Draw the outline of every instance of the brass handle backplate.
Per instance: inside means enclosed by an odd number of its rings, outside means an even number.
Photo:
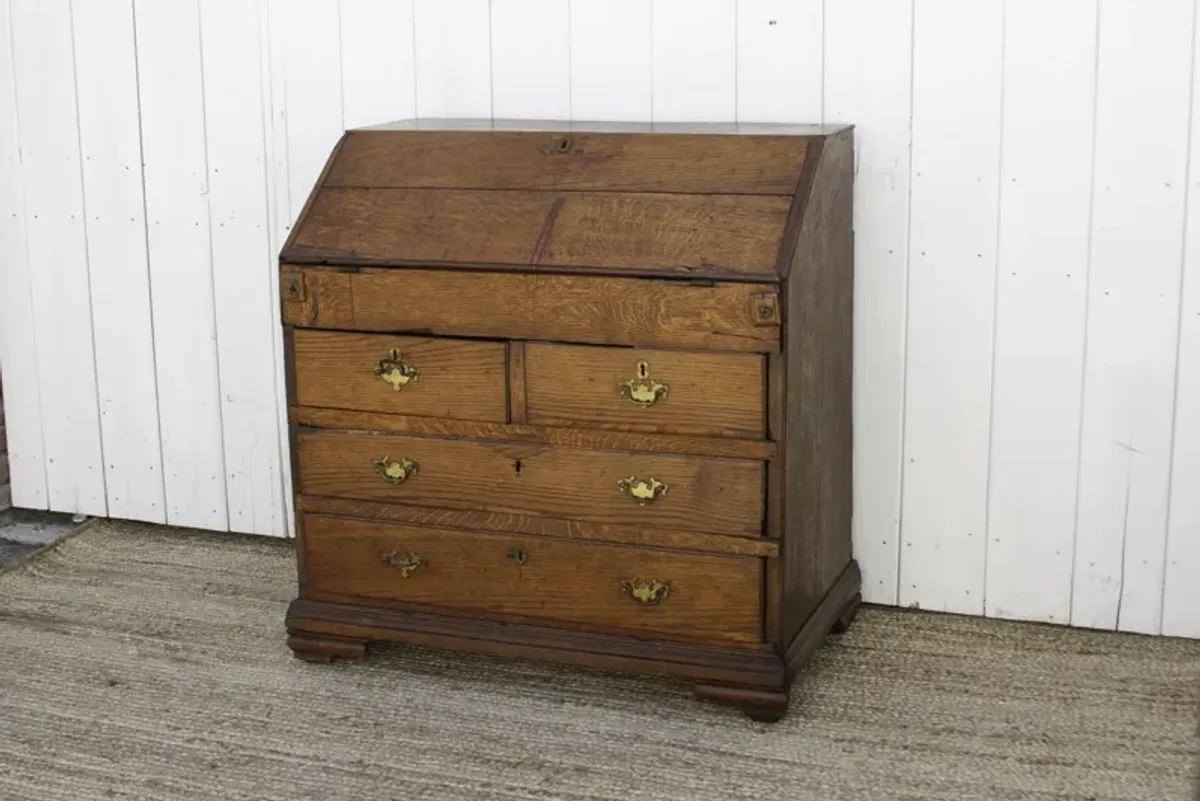
[[[382,561],[391,567],[397,569],[400,573],[402,578],[408,579],[412,573],[424,564],[424,558],[415,553],[400,553],[394,550],[381,554]]]
[[[669,583],[655,580],[641,580],[637,578],[621,582],[622,591],[634,601],[643,605],[658,605],[667,599],[670,588]]]
[[[668,386],[653,380],[650,376],[650,367],[646,361],[639,361],[636,366],[636,375],[635,379],[619,382],[618,387],[621,394],[637,406],[644,408],[651,406],[661,399],[666,397],[668,390]]]
[[[390,483],[399,484],[407,480],[418,472],[418,464],[406,459],[392,460],[386,456],[373,461],[375,470],[382,479]]]
[[[642,506],[646,506],[666,494],[668,490],[668,485],[652,477],[647,479],[640,479],[633,476],[620,479],[617,483],[620,491]]]
[[[419,382],[420,378],[420,371],[415,367],[403,361],[403,355],[400,350],[392,348],[386,357],[380,360],[374,374],[392,387],[394,391],[399,392],[409,384]]]

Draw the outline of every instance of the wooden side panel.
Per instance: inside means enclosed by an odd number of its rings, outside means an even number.
[[[760,535],[763,502],[762,463],[753,461],[701,458],[670,455],[560,449],[537,444],[467,441],[366,433],[302,432],[300,437],[301,490],[304,494],[447,508],[540,515],[604,523],[655,526],[752,537]],[[640,482],[658,481],[666,488],[644,504],[620,488],[619,481],[631,477]],[[378,472],[381,458],[388,464],[405,460],[415,463],[417,472],[396,483],[384,479]]]
[[[569,33],[570,4],[555,0],[490,0],[492,116],[496,118],[569,119],[571,115]]]
[[[721,122],[736,119],[737,3],[733,0],[654,0],[652,4],[653,115],[654,121]]]
[[[915,14],[914,31],[911,222],[907,346],[900,604],[969,615],[984,612],[986,509],[999,187],[1003,17],[1001,0],[962,3],[957,0],[922,0]]]
[[[535,424],[597,426],[610,429],[717,436],[762,437],[765,414],[763,356],[717,353],[612,349],[537,343],[530,343],[526,350],[526,370],[528,422]],[[630,399],[629,391],[639,388],[653,392],[654,399],[649,406],[639,406]],[[644,379],[639,374],[642,363],[646,367]]]
[[[583,190],[648,192],[793,195],[810,140],[805,137],[686,134],[671,135],[572,133],[565,124],[561,132],[458,131],[451,134],[438,131],[388,131],[368,130],[350,131],[323,185],[330,187]]]
[[[572,0],[570,4],[570,119],[581,120],[650,122],[652,114],[651,0]],[[621,52],[621,58],[613,59],[613,52]]]
[[[88,263],[95,266],[96,278],[90,285],[105,481],[109,517],[162,523],[166,520],[151,307],[138,97],[138,85],[132,0],[104,0],[97,2],[72,4],[72,13],[84,196],[86,208]]]
[[[1194,10],[1192,0],[1165,0],[1149,5],[1131,0],[1107,0],[1101,4],[1098,46],[1094,183],[1077,524],[1071,625],[1150,633],[1160,632],[1171,457],[1187,169]],[[1155,147],[1145,148],[1146,131],[1153,131]],[[1175,492],[1193,493],[1196,489],[1176,484]]]
[[[260,4],[234,0],[205,0],[200,6],[208,201],[211,218],[212,271],[226,490],[230,530],[279,537],[287,534],[278,396],[283,392],[278,374],[275,342],[278,305],[272,283],[272,257],[265,232],[268,228],[265,120],[261,85],[247,76],[257,76],[261,67]]]
[[[1023,0],[1006,4],[1000,220],[987,541],[986,615],[1064,623],[1069,620],[1085,322],[1091,180],[1097,2],[1093,0],[1061,4]]]
[[[151,291],[167,517],[169,524],[227,531],[228,523],[211,249],[200,24],[198,7],[137,0],[136,15]]]
[[[908,246],[911,178],[912,34],[913,0],[859,0],[853,3],[824,3],[825,119],[831,123],[852,123],[856,125],[854,357],[854,551],[863,573],[863,598],[869,602],[895,605],[899,600],[900,516],[905,375],[905,339],[909,252]]]
[[[821,0],[737,0],[737,114],[737,120],[808,123],[823,122],[823,82],[826,28],[824,24],[825,2]],[[859,25],[859,35],[867,40],[877,27],[882,35],[884,29],[873,18],[872,25]],[[845,4],[861,21],[864,16],[859,4]],[[896,29],[887,27],[885,35],[895,37]],[[836,13],[836,4],[830,4],[829,14]]]
[[[321,190],[282,257],[288,261],[326,261],[363,264],[492,264],[624,270],[701,275],[744,275],[770,279],[790,201],[786,198],[648,194],[562,194],[519,192],[339,188]]]
[[[11,503],[19,507],[42,509],[49,507],[46,477],[46,456],[42,435],[41,389],[39,385],[38,356],[32,299],[32,267],[29,257],[25,213],[25,191],[21,172],[20,127],[18,118],[13,53],[14,36],[11,27],[11,0],[0,0],[0,108],[7,112],[0,120],[0,288],[0,369],[5,387],[2,400],[6,424],[7,456],[11,473]]]
[[[670,638],[700,639],[751,644],[759,640],[759,559],[695,554],[548,539],[424,528],[311,514],[305,521],[309,597],[342,596],[472,610],[476,613],[569,621],[597,630],[650,630]],[[639,604],[622,587],[624,582],[664,581],[669,588],[663,601],[655,604]],[[416,553],[423,562],[405,578],[385,560]]]
[[[746,284],[689,285],[682,282],[592,277],[412,270],[365,270],[352,274],[323,268],[288,269],[304,278],[305,300],[283,302],[284,322],[297,326],[453,336],[552,340],[596,344],[770,353],[779,347],[779,325],[757,325],[751,316],[758,296],[777,293],[774,285]],[[403,305],[393,302],[398,297],[406,299]]]
[[[505,344],[496,342],[370,335],[308,330],[299,330],[294,333],[296,404],[308,406],[504,423],[507,419]],[[396,350],[403,368],[390,358]],[[396,375],[392,384],[383,379]]]
[[[21,128],[21,165],[32,301],[32,331],[36,337],[48,497],[50,509],[103,516],[107,508],[93,338],[85,204],[83,199],[70,3],[65,0],[14,0],[11,11],[14,39],[13,59],[16,83],[16,112]]]
[[[852,130],[827,138],[808,202],[787,285],[787,392],[785,412],[785,533],[782,543],[782,642],[790,641],[851,560],[852,473],[853,265],[853,149]]]
[[[416,112],[415,39],[413,35],[414,15],[413,0],[347,0],[339,4],[339,15],[341,50],[341,79],[343,124],[346,128],[414,117]]]

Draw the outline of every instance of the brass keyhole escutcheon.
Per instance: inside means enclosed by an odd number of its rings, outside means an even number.
[[[621,582],[621,590],[637,603],[648,606],[660,604],[667,599],[670,589],[669,583],[655,580],[642,580],[636,579]]]
[[[389,385],[397,392],[401,391],[410,383],[420,382],[420,370],[410,364],[404,363],[402,351],[394,348],[389,351],[387,356],[380,360],[374,372],[376,376]]]
[[[555,139],[553,146],[554,151],[560,154],[564,154],[570,151],[573,143],[570,137],[560,137]]]
[[[407,579],[415,571],[424,564],[424,559],[419,554],[413,553],[400,553],[394,550],[381,554],[382,561],[386,564],[400,572],[402,578]]]
[[[667,396],[668,386],[651,379],[649,363],[645,361],[638,361],[635,367],[635,379],[623,381],[618,384],[619,393],[640,408],[647,408]]]
[[[624,494],[643,507],[648,505],[666,494],[668,490],[668,485],[652,477],[644,480],[631,476],[621,479],[617,482],[619,490]]]
[[[523,565],[526,563],[528,556],[527,552],[521,548],[513,548],[508,551],[508,558],[518,565]]]
[[[373,465],[378,475],[386,482],[396,484],[403,483],[418,472],[418,464],[407,459],[391,460],[388,456],[384,457],[374,460]]]

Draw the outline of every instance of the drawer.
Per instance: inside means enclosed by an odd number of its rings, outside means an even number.
[[[602,427],[608,429],[748,438],[761,438],[765,430],[765,360],[762,355],[626,349],[531,343],[525,349],[526,411],[528,422],[535,424]]]
[[[502,343],[440,338],[393,336],[302,330],[295,330],[293,343],[296,404],[307,406],[504,423],[507,418],[506,345]]]
[[[304,533],[308,595],[417,604],[524,618],[569,622],[597,630],[656,632],[666,638],[698,639],[753,644],[760,640],[762,562],[755,557],[719,556],[542,538],[427,528],[311,514],[305,518]]]
[[[602,523],[640,525],[746,536],[761,536],[764,498],[763,462],[671,455],[566,449],[539,444],[462,440],[367,433],[304,431],[298,436],[300,484],[302,494],[477,511],[537,515]]]

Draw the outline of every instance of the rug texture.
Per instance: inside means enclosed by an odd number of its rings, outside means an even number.
[[[377,648],[364,663],[307,664],[294,660],[285,645],[284,611],[294,592],[293,548],[288,542],[99,522],[0,576],[0,798],[20,801],[301,799],[387,801],[506,799],[582,801],[792,801],[857,799],[1079,801],[1192,799],[1196,789],[1199,643],[895,610],[865,608],[850,633],[830,641],[794,688],[791,713],[778,725],[754,724],[734,710],[695,700],[685,683],[410,648]]]

